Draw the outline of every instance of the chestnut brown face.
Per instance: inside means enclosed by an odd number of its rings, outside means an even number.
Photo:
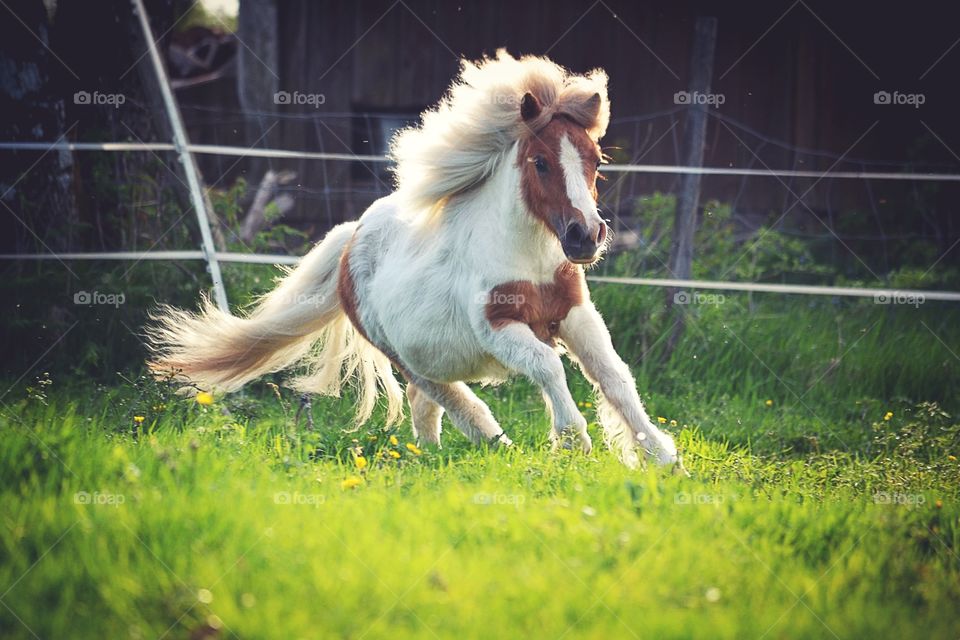
[[[602,156],[597,143],[589,137],[584,128],[568,117],[560,115],[555,117],[542,129],[521,142],[518,158],[522,195],[528,211],[556,235],[567,258],[572,262],[583,264],[595,262],[601,256],[608,230],[597,210],[597,179]],[[528,94],[521,105],[521,112],[526,120],[540,114],[536,99]]]

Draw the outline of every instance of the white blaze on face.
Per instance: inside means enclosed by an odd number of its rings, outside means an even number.
[[[576,148],[567,135],[563,135],[560,139],[560,162],[564,176],[567,194],[573,207],[580,211],[583,215],[589,231],[595,234],[602,221],[599,214],[584,173],[584,162]]]

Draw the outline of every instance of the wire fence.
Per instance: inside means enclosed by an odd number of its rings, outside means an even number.
[[[115,152],[168,152],[246,157],[374,163],[389,163],[387,156],[238,147],[184,143],[181,147],[173,143],[151,142],[99,142],[0,142],[0,150],[49,151],[57,150]],[[899,296],[910,296],[928,300],[960,301],[960,292],[872,287],[845,287],[658,278],[640,278],[601,276],[589,276],[590,281],[628,285],[786,294],[894,299]],[[907,173],[883,171],[819,171],[735,168],[640,164],[610,164],[602,167],[602,172],[612,174],[696,174],[710,176],[743,176],[773,178],[794,178],[914,181],[919,182],[960,182],[960,174],[942,173]],[[205,250],[178,250],[29,253],[0,254],[0,260],[36,260],[85,261],[204,260],[207,264],[228,263],[295,265],[301,257],[278,254],[256,254],[219,251],[205,248]],[[222,285],[215,282],[214,288],[222,298],[224,309],[228,306]],[[884,236],[859,236],[865,239],[880,239]],[[200,225],[210,225],[207,220],[197,219]],[[832,234],[821,234],[825,239]],[[201,204],[198,211],[207,205]]]
[[[605,196],[613,200],[608,207],[616,217],[628,208],[623,200],[637,191],[633,182],[637,177],[695,175],[741,179],[734,190],[733,209],[748,190],[746,178],[777,180],[784,186],[784,209],[795,208],[818,183],[831,184],[833,180],[861,180],[870,193],[872,181],[920,184],[960,183],[960,173],[934,168],[858,159],[822,151],[793,147],[769,137],[716,111],[709,114],[720,122],[719,130],[740,142],[751,152],[746,166],[713,166],[695,167],[641,162],[648,151],[666,138],[678,149],[677,126],[683,107],[658,112],[614,120],[611,126],[619,126],[621,131],[632,129],[631,156],[603,167],[602,173],[618,177],[614,188],[609,188]],[[197,144],[189,141],[179,106],[174,98],[141,0],[133,0],[173,138],[171,142],[78,142],[62,140],[45,142],[0,141],[0,151],[31,151],[47,153],[57,150],[118,153],[129,152],[175,153],[179,156],[202,241],[202,250],[180,250],[20,253],[0,254],[2,260],[124,260],[136,262],[147,260],[203,260],[211,273],[216,300],[223,310],[229,308],[219,266],[220,262],[258,264],[295,264],[300,258],[288,255],[241,253],[218,250],[214,241],[208,198],[204,194],[196,157],[201,156],[307,161],[327,162],[383,165],[390,162],[386,155],[236,146],[223,144]],[[880,287],[849,287],[719,280],[680,280],[668,278],[639,278],[592,275],[592,281],[628,285],[805,295],[892,298],[899,296],[918,296],[928,300],[960,301],[960,292]],[[200,105],[189,105],[187,109],[214,112],[226,127],[272,117],[311,122],[322,145],[321,123],[314,114],[243,111],[228,112]],[[761,155],[766,147],[790,150],[796,166],[805,157],[831,163],[826,171],[802,168],[771,168]],[[323,119],[349,119],[363,121],[367,139],[372,141],[380,127],[374,120],[384,114],[358,112],[340,113],[325,112]],[[327,179],[319,190],[298,184],[297,193],[326,198],[330,223],[334,221],[329,198],[336,190]],[[390,188],[371,171],[373,182],[366,190],[368,197],[384,196]],[[787,232],[813,238],[845,240],[828,225],[828,233]],[[671,123],[655,141],[649,124],[658,121]],[[856,240],[888,240],[882,227],[877,235],[857,234]],[[813,180],[798,198],[797,180]],[[415,118],[413,114],[390,114],[392,121]],[[740,138],[749,136],[758,143],[753,149]],[[344,190],[354,194],[364,187],[352,185]],[[920,233],[914,237],[937,236]],[[795,201],[787,207],[790,195]],[[839,169],[853,165],[856,169]]]
[[[603,170],[612,180],[600,189],[603,213],[614,221],[614,238],[642,239],[646,213],[638,211],[649,194],[677,192],[684,173],[704,176],[703,203],[713,198],[729,204],[742,237],[757,233],[765,223],[763,212],[779,209],[790,213],[777,228],[778,233],[807,240],[823,255],[825,250],[835,268],[853,253],[866,255],[879,246],[879,258],[869,268],[871,278],[899,269],[905,242],[927,240],[945,250],[960,231],[947,209],[959,194],[957,165],[931,162],[934,153],[923,154],[924,161],[895,161],[858,158],[848,149],[842,153],[800,147],[763,134],[719,110],[709,110],[715,133],[711,135],[710,148],[715,150],[705,167],[680,167],[680,125],[684,106],[645,114],[612,119],[607,136],[616,162]],[[188,104],[184,108],[191,113],[210,117],[193,130],[206,141],[218,143],[234,139],[237,125],[252,127],[255,134],[265,134],[273,124],[290,125],[303,136],[286,141],[301,146],[301,138],[313,147],[349,146],[329,134],[338,121],[350,121],[366,140],[374,140],[378,117],[396,120],[398,115],[365,111],[308,113],[240,110],[226,104],[208,105]],[[298,211],[301,220],[312,221],[325,212],[327,228],[337,223],[341,211],[361,211],[391,190],[382,155],[367,154],[354,167],[349,188],[338,181],[334,162],[283,164],[298,171],[298,185],[280,188],[304,204]],[[868,217],[859,229],[845,228],[848,213],[855,209]],[[205,166],[218,175],[228,163],[207,159]],[[828,223],[822,226],[803,215],[809,206]],[[400,121],[416,122],[416,114],[401,114]],[[733,146],[740,148],[739,158],[726,157]],[[663,261],[653,258],[645,267],[660,268]],[[890,215],[892,205],[904,209],[903,215]]]
[[[680,175],[687,174],[721,176],[740,176],[793,178],[883,180],[960,182],[960,174],[928,172],[924,173],[904,172],[840,171],[825,172],[810,170],[738,168],[732,167],[703,167],[651,164],[621,164],[614,163],[601,166],[601,173],[635,173]],[[234,147],[223,145],[193,144],[188,143],[181,147],[189,153],[225,156],[382,163],[391,163],[390,158],[384,155],[299,151],[282,149]],[[0,149],[44,151],[54,150],[119,152],[124,151],[159,151],[178,152],[181,148],[172,143],[139,143],[121,142],[99,143],[62,141],[58,142],[0,142]]]

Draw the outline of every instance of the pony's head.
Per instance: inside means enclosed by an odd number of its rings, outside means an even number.
[[[597,259],[605,244],[607,229],[597,210],[596,174],[601,157],[598,143],[610,121],[606,74],[600,69],[584,75],[573,74],[548,59],[530,56],[515,59],[502,49],[495,58],[486,58],[477,62],[462,61],[460,74],[438,106],[423,113],[421,125],[402,130],[393,140],[391,150],[399,195],[413,212],[437,213],[449,199],[469,193],[514,159],[519,175],[522,210],[543,224],[558,239],[568,259],[583,264]]]
[[[594,93],[584,99],[576,116],[566,113],[556,114],[540,130],[532,130],[519,144],[517,156],[523,204],[529,214],[541,222],[557,237],[567,258],[574,263],[591,263],[597,260],[605,246],[607,228],[598,211],[597,202],[598,194],[596,185],[602,160],[602,153],[596,141],[588,133],[583,121],[594,120],[601,103],[600,93]],[[534,122],[542,115],[543,107],[536,95],[527,92],[520,103],[521,118],[526,122]]]

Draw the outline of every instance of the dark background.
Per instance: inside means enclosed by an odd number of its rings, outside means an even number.
[[[241,11],[274,5],[250,27],[241,20],[238,38],[225,33],[212,73],[193,72],[201,79],[179,84],[177,94],[194,143],[382,154],[389,133],[438,99],[456,72],[458,56],[476,58],[505,45],[513,54],[545,54],[576,71],[602,66],[609,74],[614,120],[605,142],[619,161],[677,165],[683,108],[673,102],[674,93],[686,87],[695,16],[714,15],[719,21],[712,90],[726,99],[710,120],[704,164],[711,166],[828,169],[849,170],[955,170],[960,139],[955,88],[960,48],[951,49],[960,36],[951,12],[938,3],[778,2],[448,2],[411,0],[407,2],[244,2]],[[54,14],[46,15],[40,2],[15,2],[46,36],[47,51],[15,20],[3,20],[2,56],[35,63],[44,77],[43,87],[24,101],[0,91],[5,117],[0,129],[5,140],[69,138],[76,140],[169,140],[169,134],[129,3],[114,2],[60,2]],[[200,163],[208,183],[227,186],[240,176],[256,184],[267,166],[295,171],[298,179],[289,188],[297,204],[289,219],[315,236],[339,220],[356,218],[370,201],[390,188],[385,165],[314,161],[265,161],[202,155]],[[775,179],[752,179],[747,190],[740,178],[706,178],[703,197],[734,201],[745,214],[784,207],[784,187]],[[905,185],[833,180],[830,191],[815,188],[804,201],[817,210],[871,207]],[[148,2],[148,9],[164,49],[187,46],[222,30],[215,19],[209,29],[182,30],[189,2]],[[69,97],[77,90],[122,91],[131,98],[122,108],[101,110],[72,104]],[[107,206],[74,183],[72,205],[79,222],[89,221]],[[272,104],[275,90],[322,93],[326,102],[318,108]],[[873,104],[877,90],[924,93],[926,103],[920,107]],[[40,154],[4,152],[3,183],[11,183]],[[3,235],[3,250],[24,250],[37,240],[7,218]],[[675,188],[676,176],[631,177],[632,194]],[[928,231],[956,237],[954,216],[945,212]],[[36,113],[59,101],[59,114],[36,135]],[[939,207],[955,201],[952,186],[940,184]],[[82,174],[86,159],[75,153],[72,162]],[[619,213],[629,215],[630,203],[617,199]],[[787,181],[799,193],[805,181]],[[241,100],[238,81],[247,88]]]

